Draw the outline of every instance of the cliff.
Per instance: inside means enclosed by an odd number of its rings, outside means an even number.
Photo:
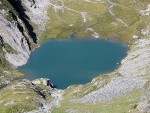
[[[3,48],[3,52],[4,50],[6,60],[11,64],[17,67],[18,66],[20,66],[26,64],[32,50],[33,48],[34,50],[34,43],[37,43],[38,37],[43,33],[45,29],[45,25],[48,20],[48,16],[47,12],[49,4],[49,2],[45,0],[46,1],[33,0],[35,1],[21,0],[23,1],[15,0],[17,1],[11,0],[1,0],[1,7],[2,7],[0,15],[1,21],[1,29],[0,34],[3,45],[7,44],[10,47],[8,48],[12,50],[15,52],[11,53],[5,47],[4,45]]]

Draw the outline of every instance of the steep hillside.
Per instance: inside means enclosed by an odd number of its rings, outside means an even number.
[[[150,113],[149,97],[150,77],[149,78],[150,70],[150,18],[149,20],[150,12],[150,0],[0,0],[0,89],[0,108],[2,113],[47,113],[51,112],[58,113],[65,113],[63,112],[72,113],[121,113]],[[120,67],[113,72],[98,76],[89,83],[85,85],[79,85],[71,86],[64,90],[54,89],[47,85],[47,79],[39,79],[34,81],[24,80],[15,80],[18,78],[24,76],[16,70],[16,67],[23,65],[27,62],[31,53],[38,45],[37,43],[44,40],[52,38],[69,38],[72,34],[80,38],[87,38],[91,37],[94,38],[113,39],[128,43],[129,49],[127,57],[123,59]]]
[[[27,61],[31,52],[31,43],[29,42],[32,42],[31,38],[28,33],[28,30],[25,25],[19,17],[19,15],[18,13],[10,3],[6,0],[1,0],[0,3],[0,55],[1,53],[0,60],[1,60],[0,71],[1,75],[0,76],[0,85],[5,84],[7,83],[14,78],[21,76],[21,74],[17,72],[17,70],[11,65],[18,66],[25,64]]]

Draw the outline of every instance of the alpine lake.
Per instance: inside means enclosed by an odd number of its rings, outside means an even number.
[[[21,72],[25,73],[26,75],[24,78],[31,80],[41,78],[48,78],[60,89],[64,89],[71,85],[81,84],[85,84],[89,82],[95,77],[105,73],[110,72],[114,70],[119,67],[120,64],[122,59],[126,56],[128,50],[127,45],[116,41],[112,41],[99,39],[83,39],[71,38],[69,39],[51,39],[42,43],[40,47],[36,49],[35,50],[31,55],[29,60],[27,64],[18,68]]]

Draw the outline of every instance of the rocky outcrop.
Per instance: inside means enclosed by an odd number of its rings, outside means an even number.
[[[40,85],[47,86],[51,88],[55,88],[55,86],[50,79],[46,78],[41,78],[39,79],[33,80],[32,83],[36,85]]]
[[[48,8],[50,5],[50,1],[48,0],[30,0],[32,1],[26,0],[22,0],[21,4],[23,5],[26,10],[25,13],[27,14],[30,19],[30,20],[32,23],[33,24],[36,26],[35,32],[36,32],[39,37],[43,31],[45,31],[46,24],[49,18],[48,15]]]

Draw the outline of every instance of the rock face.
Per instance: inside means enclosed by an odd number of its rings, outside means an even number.
[[[1,13],[0,14],[0,36],[2,37],[3,41],[4,44],[8,44],[10,47],[10,48],[14,50],[16,52],[12,53],[6,50],[5,47],[3,49],[5,53],[5,57],[7,61],[11,64],[15,66],[20,66],[26,63],[29,57],[31,52],[30,49],[29,44],[28,46],[27,40],[25,36],[23,34],[19,29],[17,25],[17,21],[12,22],[14,23],[8,21],[8,19],[7,21],[4,15],[6,15]]]
[[[38,36],[45,30],[46,22],[47,22],[49,18],[48,19],[48,14],[47,12],[48,8],[50,5],[50,1],[48,0],[32,0],[34,1],[30,0],[32,1],[26,0],[22,0],[22,5],[26,8],[26,12],[25,12],[30,18],[31,22],[37,26],[37,29],[35,29],[35,33],[36,32]]]
[[[6,9],[4,9],[0,10],[0,36],[3,41],[4,45],[7,44],[11,50],[11,52],[7,50],[4,46],[3,50],[5,54],[5,57],[8,62],[14,66],[20,66],[26,64],[31,52],[31,44],[32,42],[36,42],[37,38],[37,36],[36,35],[40,36],[40,35],[45,29],[46,24],[45,23],[47,22],[48,18],[47,12],[49,4],[50,3],[49,0],[34,0],[32,1],[26,0],[18,1],[20,0],[14,1],[10,0],[9,2],[7,1],[6,3],[11,5],[13,7],[9,8],[8,8],[4,1],[4,4],[3,5],[3,0],[1,3],[2,6],[6,5]],[[18,13],[19,14],[13,14],[15,13],[10,10],[12,10]],[[12,18],[10,22],[8,18]],[[35,26],[33,29],[33,25]],[[35,30],[36,34],[34,33]],[[10,13],[11,11],[12,15]],[[32,38],[33,40],[33,41],[31,40]],[[13,54],[12,52],[13,49]]]
[[[36,85],[40,85],[41,84],[45,86],[47,86],[47,80],[49,80],[45,78],[44,80],[44,78],[40,78],[40,79],[33,80],[32,83]]]
[[[3,41],[3,44],[8,46],[10,48],[9,49],[4,46],[3,51],[5,55],[6,60],[11,64],[14,66],[20,66],[26,64],[31,52],[31,44],[34,40],[35,43],[37,39],[36,34],[34,34],[34,28],[33,30],[32,25],[34,25],[36,26],[35,32],[40,36],[40,34],[44,31],[45,27],[45,22],[48,20],[47,11],[49,4],[48,0],[40,1],[42,0],[27,1],[29,0],[16,1],[13,3],[14,2],[10,0],[3,4],[3,0],[1,3],[5,8],[5,4],[6,5],[6,9],[4,9],[0,10],[0,33],[1,41]],[[10,4],[12,7],[7,8],[9,7],[5,3]],[[16,12],[19,14],[14,14],[14,12]],[[31,23],[33,24],[31,25],[29,22],[29,19]],[[24,16],[25,14],[26,16],[26,17]],[[33,41],[30,40],[33,39]],[[10,19],[11,21],[8,20]],[[11,11],[11,15],[10,13]]]

